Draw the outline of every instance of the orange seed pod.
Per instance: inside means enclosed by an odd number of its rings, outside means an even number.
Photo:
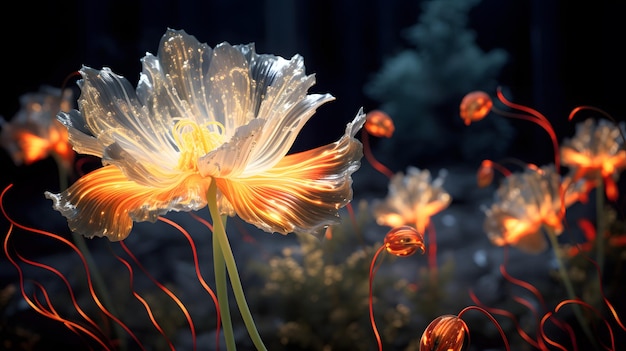
[[[469,334],[469,330],[466,324],[460,317],[453,315],[443,315],[433,320],[426,328],[420,340],[419,351],[459,351],[464,350],[468,347],[467,338]]]
[[[422,255],[425,251],[425,246],[422,235],[414,228],[409,226],[399,226],[390,230],[385,237],[384,242],[385,247],[388,252],[396,256],[403,257],[409,256],[420,250]]]
[[[467,94],[462,100],[460,106],[460,115],[466,125],[468,125],[472,122],[478,121],[484,118],[491,110],[493,103],[488,94],[482,91],[475,91]]]
[[[364,127],[369,134],[378,137],[384,137],[389,138],[394,134],[395,128],[393,121],[388,114],[381,110],[374,110],[367,113],[366,120]]]

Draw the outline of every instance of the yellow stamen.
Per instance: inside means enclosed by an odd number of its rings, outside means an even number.
[[[216,121],[207,122],[201,125],[189,119],[179,119],[175,125],[172,133],[174,140],[180,151],[180,156],[178,165],[178,169],[185,170],[197,171],[197,159],[223,144],[224,140],[224,125]]]

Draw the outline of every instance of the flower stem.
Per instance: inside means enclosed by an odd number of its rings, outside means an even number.
[[[221,265],[225,264],[226,266],[235,298],[245,325],[252,340],[258,350],[267,351],[263,343],[256,327],[248,306],[242,286],[236,264],[226,233],[224,223],[218,209],[216,196],[217,188],[215,181],[212,181],[207,194],[207,201],[213,224],[213,228],[214,244],[217,243],[219,254],[214,256],[214,261],[216,256],[221,256],[219,264]],[[223,324],[230,323],[230,328],[233,328],[230,319],[227,320],[223,317],[228,314],[228,311],[222,311],[222,303],[223,297],[220,296],[220,289],[218,286],[218,297]],[[222,274],[221,283],[219,282],[216,274],[216,284],[220,284],[224,285],[223,289],[225,289],[225,278]],[[225,331],[227,326],[224,326]]]
[[[558,265],[558,269],[569,299],[574,300],[580,300],[576,295],[573,286],[566,269],[565,265],[559,252],[559,245],[556,233],[550,228],[546,228],[547,233]],[[583,331],[594,347],[597,351],[599,349],[596,341],[590,330],[585,318],[582,314],[582,311],[579,305],[574,305],[573,309],[575,316]]]
[[[221,317],[227,350],[236,350],[234,335],[229,305],[226,281],[226,270],[224,258],[219,240],[215,234],[216,222],[214,218],[213,223],[214,223],[213,228],[214,232],[213,239],[213,248],[214,268],[216,284],[216,290],[218,299],[218,303]],[[213,218],[213,211],[211,211],[212,216]]]

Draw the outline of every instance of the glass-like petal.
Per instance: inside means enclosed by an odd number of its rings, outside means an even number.
[[[597,121],[590,118],[576,125],[576,134],[571,138],[565,139],[561,147],[561,153],[562,163],[572,169],[578,177],[583,177],[590,180],[598,180],[602,178],[612,177],[616,181],[619,177],[619,172],[626,168],[626,151],[623,147],[624,143],[623,136],[624,132],[624,122],[619,125],[604,119]]]
[[[135,182],[128,180],[117,166],[104,166],[82,177],[65,191],[58,194],[46,192],[45,196],[53,201],[53,207],[67,218],[70,229],[87,237],[107,237],[112,241],[122,240],[128,236],[134,221],[156,221],[158,216],[171,210],[180,211],[196,210],[206,206],[205,195],[211,180],[202,178],[196,174],[181,175],[178,182],[175,186],[158,188],[142,186]]]
[[[198,169],[201,175],[205,177],[218,177],[223,178],[239,176],[244,170],[250,160],[251,155],[256,145],[260,142],[259,138],[266,121],[261,119],[254,119],[249,124],[239,128],[231,140],[212,151],[198,160]]]
[[[507,176],[497,190],[494,203],[489,208],[484,210],[486,215],[483,227],[492,243],[498,246],[511,245],[529,253],[539,253],[547,249],[547,242],[541,228],[545,226],[559,236],[563,229],[561,214],[562,207],[568,207],[579,199],[581,194],[585,192],[584,186],[585,182],[576,182],[565,188],[571,182],[570,178],[562,178],[555,170],[554,165],[546,165],[537,170],[530,169]]]
[[[415,167],[408,167],[406,175],[400,171],[390,181],[387,198],[383,201],[376,201],[373,206],[373,214],[376,218],[378,224],[393,227],[405,225],[409,225],[414,227],[423,234],[432,216],[448,207],[452,200],[450,196],[442,187],[447,171],[442,169],[436,179],[432,180],[430,170],[420,170]]]
[[[227,213],[232,210],[244,220],[268,232],[277,232],[283,234],[294,232],[303,233],[313,233],[321,228],[335,223],[339,220],[337,211],[352,199],[351,176],[359,167],[362,154],[362,144],[354,138],[355,133],[361,128],[365,120],[365,115],[360,111],[354,121],[347,126],[345,135],[337,142],[303,152],[286,156],[274,167],[253,177],[241,178],[216,179],[219,190],[224,197],[221,202],[221,211]]]
[[[174,124],[174,120],[157,119],[138,99],[134,89],[124,77],[115,74],[107,67],[99,71],[84,66],[80,71],[83,78],[78,82],[82,92],[79,101],[80,111],[88,129],[105,148],[113,144],[117,144],[127,152],[128,156],[133,158],[133,164],[155,164],[154,160],[159,159],[158,165],[164,169],[174,169],[176,165],[178,154],[169,135]],[[108,154],[105,149],[103,155],[103,161],[113,163],[120,160],[113,155]]]

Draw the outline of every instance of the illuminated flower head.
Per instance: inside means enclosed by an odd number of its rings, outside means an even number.
[[[537,169],[529,168],[524,171],[507,176],[497,190],[494,202],[489,209],[485,209],[486,217],[484,224],[484,229],[492,243],[498,246],[512,245],[527,253],[539,253],[547,249],[547,242],[545,236],[542,232],[542,226],[549,228],[557,235],[561,233],[563,229],[561,212],[562,206],[568,207],[579,199],[581,193],[584,189],[580,182],[568,187],[561,203],[562,184],[569,184],[569,179],[562,180],[560,175],[555,170],[554,165],[548,165]]]
[[[415,167],[408,167],[406,175],[400,172],[393,176],[388,187],[388,195],[384,202],[378,202],[373,205],[373,212],[378,224],[393,227],[399,227],[405,225],[413,226],[419,233],[423,233],[430,222],[430,218],[437,213],[448,207],[451,202],[451,197],[442,187],[447,171],[441,170],[437,178],[431,181],[431,174],[429,170],[420,170]]]
[[[619,128],[625,129],[623,123],[619,126],[605,119],[601,119],[596,123],[595,119],[590,118],[576,125],[576,133],[573,138],[564,140],[561,146],[561,156],[563,164],[573,170],[575,179],[583,178],[593,183],[602,180],[605,185],[606,195],[611,200],[616,200],[618,195],[617,187],[615,183],[619,178],[619,173],[626,168],[626,151],[622,134]]]
[[[236,215],[266,231],[286,234],[292,232],[311,233],[338,221],[338,210],[352,199],[352,173],[359,168],[363,145],[353,137],[366,121],[362,111],[346,128],[345,133],[337,142],[299,153],[286,155],[302,128],[319,106],[334,99],[330,94],[306,94],[315,81],[314,75],[306,75],[302,56],[296,55],[289,60],[277,56],[257,54],[253,45],[233,45],[222,43],[212,48],[184,32],[168,29],[162,39],[156,56],[149,53],[142,59],[143,69],[136,91],[124,77],[115,74],[108,68],[97,70],[87,67],[81,69],[79,110],[59,114],[58,119],[68,127],[70,140],[77,152],[101,157],[104,166],[82,177],[66,191],[58,194],[46,193],[56,209],[67,218],[71,230],[89,237],[105,236],[114,241],[123,239],[129,235],[134,221],[155,221],[158,216],[169,211],[192,211],[207,206],[206,192],[212,181],[218,186],[218,206],[221,214]]]
[[[67,129],[55,118],[58,112],[62,111],[69,112],[73,106],[73,92],[69,89],[63,90],[48,86],[42,86],[38,92],[24,94],[20,98],[20,109],[10,122],[6,122],[0,116],[0,124],[2,128],[0,135],[0,143],[9,153],[16,165],[29,165],[35,162],[46,158],[52,154],[56,155],[66,169],[70,170],[75,156],[68,139]]]

